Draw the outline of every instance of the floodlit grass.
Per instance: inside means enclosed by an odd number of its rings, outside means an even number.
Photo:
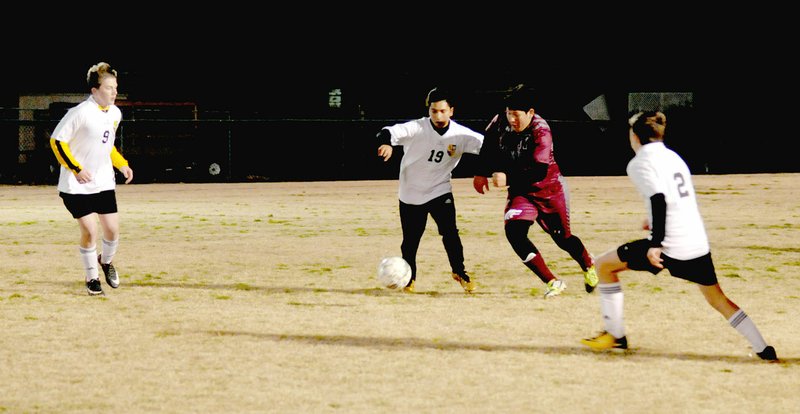
[[[631,350],[621,353],[592,352],[578,342],[603,329],[599,292],[585,294],[581,268],[535,224],[528,233],[551,269],[569,285],[561,296],[544,300],[545,285],[523,265],[506,241],[501,220],[506,194],[499,188],[480,196],[468,178],[453,181],[466,266],[479,288],[468,296],[451,277],[449,266],[435,223],[430,219],[418,253],[416,295],[380,288],[375,273],[380,258],[401,254],[396,180],[304,183],[174,184],[121,185],[117,188],[122,234],[115,262],[122,278],[120,289],[104,288],[106,296],[88,297],[77,249],[78,230],[53,187],[0,186],[0,319],[2,323],[0,412],[130,412],[433,413],[602,412],[637,413],[795,412],[800,400],[794,391],[800,383],[800,321],[796,316],[800,295],[799,174],[694,176],[717,271],[723,290],[750,316],[784,362],[770,365],[751,357],[747,341],[705,302],[695,285],[662,273],[622,272],[626,327]],[[626,177],[569,177],[572,230],[595,255],[647,234],[639,228],[645,215],[643,203]]]

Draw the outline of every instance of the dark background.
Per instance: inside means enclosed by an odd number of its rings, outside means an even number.
[[[39,25],[44,31],[29,35],[21,26],[5,42],[0,89],[0,107],[16,107],[20,93],[86,93],[85,73],[97,61],[108,61],[119,71],[120,92],[133,101],[175,101],[196,103],[201,111],[220,112],[232,119],[261,121],[236,124],[230,144],[239,152],[237,179],[260,174],[274,179],[367,178],[355,170],[377,171],[378,178],[396,176],[396,172],[379,170],[371,139],[380,126],[425,115],[424,96],[434,86],[446,86],[461,93],[454,118],[479,130],[497,109],[503,89],[522,82],[540,91],[539,113],[552,122],[558,158],[567,175],[622,174],[631,155],[626,136],[627,98],[629,92],[693,92],[692,110],[670,115],[668,143],[683,156],[695,173],[773,172],[800,171],[792,149],[796,132],[791,127],[797,89],[791,57],[782,49],[783,34],[733,27],[697,29],[704,16],[689,20],[664,20],[641,35],[642,22],[584,17],[567,25],[543,19],[499,19],[487,25],[488,16],[471,20],[424,9],[414,12],[361,15],[342,10],[315,10],[314,17],[296,11],[265,14],[255,10],[250,13],[209,9],[199,18],[196,12],[164,14],[160,9],[123,20],[95,18],[69,25]],[[593,125],[581,107],[602,93],[608,98],[611,122]],[[343,89],[343,107],[332,111],[327,104],[327,93],[333,88]],[[280,119],[314,120],[318,123],[280,123]],[[240,166],[271,164],[270,172]],[[461,172],[469,176],[467,160]]]

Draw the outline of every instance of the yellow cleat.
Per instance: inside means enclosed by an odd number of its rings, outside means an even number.
[[[545,299],[559,295],[565,290],[567,286],[565,282],[561,280],[557,279],[553,279],[548,282],[546,286],[546,290],[544,296]]]
[[[467,293],[472,293],[476,288],[475,282],[472,279],[465,271],[462,276],[456,273],[452,273],[453,279],[457,281]],[[469,280],[465,280],[464,276],[465,277]]]
[[[597,274],[596,269],[593,264],[584,274],[585,289],[587,293],[592,293],[596,287],[599,281]]]
[[[605,331],[596,337],[592,338],[582,339],[581,343],[595,350],[622,349],[624,350],[628,348],[627,340],[625,336],[621,338],[617,338]]]
[[[415,280],[411,280],[409,284],[403,288],[402,289],[403,292],[408,293],[415,293]]]

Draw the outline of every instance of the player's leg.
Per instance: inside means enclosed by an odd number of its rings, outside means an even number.
[[[107,283],[113,288],[119,287],[119,277],[116,268],[112,262],[117,251],[119,243],[119,218],[115,194],[114,190],[101,192],[98,196],[98,203],[97,210],[99,214],[99,218],[103,233],[101,254],[97,259],[104,273]]]
[[[774,348],[767,345],[760,332],[750,317],[724,294],[718,283],[710,286],[698,285],[700,290],[708,303],[725,317],[729,324],[748,340],[752,348],[762,359],[769,360],[777,360]]]
[[[724,294],[717,279],[710,253],[698,258],[684,261],[673,259],[667,256],[663,256],[665,266],[673,276],[697,283],[701,292],[708,303],[724,317],[732,327],[748,340],[752,348],[763,360],[777,360],[774,349],[767,345],[760,332],[749,316]]]
[[[646,270],[656,273],[661,270],[653,267],[648,261],[646,256],[649,245],[649,240],[638,240],[605,252],[595,259],[595,263],[598,279],[597,287],[600,293],[600,303],[601,313],[604,324],[604,331],[594,338],[583,339],[581,343],[597,350],[617,348],[622,349],[627,349],[627,340],[624,323],[624,295],[618,275],[622,271],[630,269],[637,270]]]
[[[423,206],[407,204],[400,201],[399,206],[400,215],[403,238],[401,245],[401,250],[402,256],[410,266],[412,270],[412,276],[409,285],[413,284],[416,278],[416,256],[422,236],[426,227],[428,212],[427,208]]]
[[[438,231],[441,236],[451,269],[453,279],[457,281],[466,292],[470,293],[474,291],[476,286],[468,274],[465,269],[464,260],[463,246],[457,226],[455,202],[452,193],[448,193],[429,202],[431,216],[437,225]]]
[[[93,204],[96,200],[96,195],[81,195],[62,193],[60,195],[66,208],[76,220],[80,231],[79,254],[81,262],[85,271],[85,278],[87,290],[90,295],[99,295],[103,294],[99,281],[96,247],[98,232],[97,215],[93,209]]]
[[[99,276],[96,245],[99,231],[96,213],[92,213],[76,219],[81,233],[80,239],[79,252],[81,262],[85,270],[85,278],[87,289],[89,295],[99,295],[103,294],[99,281]]]
[[[454,201],[452,194],[446,194],[431,201],[429,210],[431,216],[437,225],[438,231],[442,238],[442,242],[446,251],[451,269],[453,273],[459,273],[463,272],[465,268],[464,263],[463,246],[460,238],[456,220],[456,211]]]
[[[567,252],[579,265],[585,273],[593,264],[594,260],[579,237],[573,234],[571,230],[568,206],[565,193],[562,192],[553,196],[544,203],[541,207],[537,222],[551,237],[558,247]]]
[[[115,254],[116,254],[119,242],[119,217],[118,213],[113,213],[109,214],[100,214],[99,218],[103,233],[102,242],[102,263],[111,263]]]
[[[113,288],[119,288],[119,278],[116,266],[112,263],[118,248],[119,242],[119,220],[118,213],[112,213],[110,214],[103,214],[99,215],[101,225],[103,229],[103,236],[101,241],[102,247],[101,255],[98,256],[97,259],[104,274],[107,283]]]
[[[562,192],[557,192],[539,204],[540,213],[537,222],[551,237],[557,246],[568,253],[579,265],[584,274],[584,285],[586,292],[590,293],[594,291],[598,283],[598,279],[594,265],[594,259],[578,236],[572,234],[570,225],[568,193],[566,187],[566,183],[562,183]]]
[[[518,257],[522,260],[524,265],[530,269],[542,282],[546,283],[557,279],[549,268],[538,250],[528,236],[528,232],[533,222],[528,220],[515,219],[506,221],[504,229],[507,240]]]

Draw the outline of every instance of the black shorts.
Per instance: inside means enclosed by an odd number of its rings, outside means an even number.
[[[712,259],[710,253],[690,260],[681,260],[672,258],[662,253],[661,257],[663,261],[662,263],[672,276],[707,286],[710,286],[718,283]],[[621,261],[626,263],[629,269],[640,271],[647,271],[653,274],[657,274],[662,270],[652,265],[647,257],[647,252],[650,246],[650,241],[646,239],[641,239],[620,246],[617,250],[617,254]]]
[[[91,194],[70,194],[59,191],[59,195],[63,200],[65,206],[75,219],[83,217],[92,213],[105,214],[118,213],[115,190],[107,190],[99,193]]]

